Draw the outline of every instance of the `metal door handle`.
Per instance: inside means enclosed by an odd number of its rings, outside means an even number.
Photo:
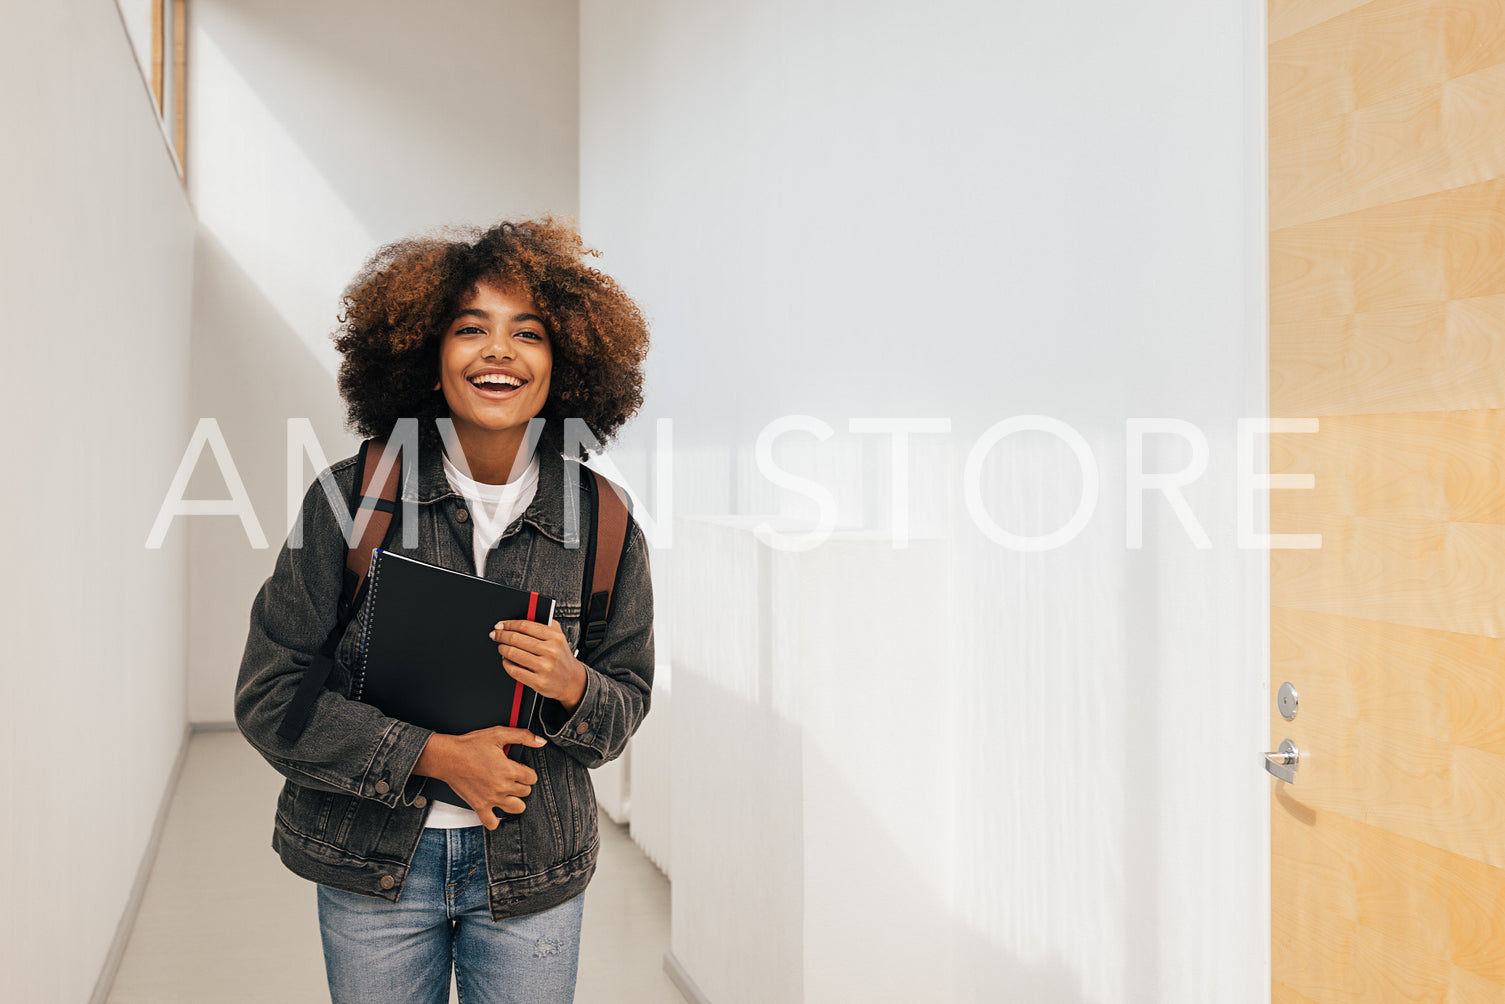
[[[1282,742],[1278,751],[1263,753],[1265,769],[1274,776],[1288,783],[1294,783],[1301,755],[1294,743],[1287,739]]]

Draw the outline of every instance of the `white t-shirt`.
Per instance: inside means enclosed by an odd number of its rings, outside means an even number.
[[[469,521],[472,528],[475,574],[484,576],[487,558],[493,546],[508,526],[526,510],[536,494],[540,459],[535,454],[525,471],[510,483],[494,485],[477,482],[460,471],[446,454],[443,459],[444,472],[451,487],[466,499],[469,509]],[[431,828],[456,828],[482,825],[480,816],[473,810],[434,799],[424,826]]]

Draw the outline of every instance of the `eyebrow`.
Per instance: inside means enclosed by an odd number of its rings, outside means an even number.
[[[491,316],[487,311],[477,308],[467,308],[459,311],[457,317],[473,316],[486,320],[490,320]],[[545,323],[542,318],[534,314],[523,312],[513,316],[511,320],[515,323],[534,321],[546,327]]]

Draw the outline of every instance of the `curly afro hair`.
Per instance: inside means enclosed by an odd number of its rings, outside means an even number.
[[[545,436],[562,445],[562,419],[579,417],[604,446],[642,404],[642,366],[648,346],[648,329],[639,308],[611,278],[586,264],[586,258],[600,253],[585,246],[573,224],[551,215],[539,219],[503,222],[485,230],[406,239],[381,247],[364,265],[343,293],[343,312],[334,335],[335,346],[344,357],[338,375],[339,390],[347,404],[348,426],[364,437],[388,436],[399,417],[417,417],[426,436],[438,437],[433,419],[449,414],[442,391],[435,390],[442,337],[462,301],[482,281],[528,292],[544,319],[553,353],[550,393],[540,415],[547,420]]]

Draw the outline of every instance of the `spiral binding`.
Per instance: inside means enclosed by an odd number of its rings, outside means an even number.
[[[360,645],[360,665],[352,699],[360,701],[362,698],[370,648],[369,644],[371,627],[375,619],[373,615],[382,564],[373,557],[370,579],[367,587],[368,593],[362,614],[363,618]]]

